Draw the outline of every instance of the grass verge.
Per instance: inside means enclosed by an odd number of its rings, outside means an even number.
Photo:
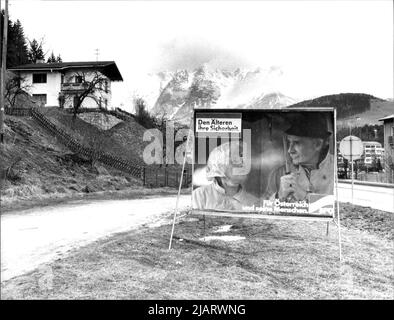
[[[339,263],[337,231],[335,226],[331,223],[330,232],[326,237],[326,224],[317,222],[261,220],[205,217],[205,236],[241,236],[242,240],[227,242],[222,240],[204,241],[204,217],[185,215],[176,226],[173,249],[168,251],[171,216],[167,216],[168,224],[153,228],[146,226],[138,230],[119,234],[79,249],[72,254],[23,276],[17,277],[2,283],[2,299],[351,299],[394,299],[393,242],[369,230],[359,230],[355,227],[342,229],[343,261]],[[216,232],[222,225],[233,225],[227,233]]]

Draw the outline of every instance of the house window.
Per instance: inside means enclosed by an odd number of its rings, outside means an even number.
[[[105,89],[105,93],[108,93],[108,82],[106,79],[104,83]]]
[[[82,76],[75,76],[75,83],[82,83],[83,79],[82,80]]]
[[[47,83],[47,74],[45,73],[35,73],[37,74],[33,74],[33,83]]]
[[[108,106],[108,100],[106,99],[104,99],[104,104],[106,110]]]
[[[64,74],[61,74],[61,84],[65,83],[64,82]]]
[[[103,98],[99,97],[99,101],[98,105],[99,103],[99,108],[103,107],[102,106],[102,99]]]
[[[34,94],[32,95],[33,97],[37,102],[40,106],[45,106],[47,102],[47,95],[45,94]]]

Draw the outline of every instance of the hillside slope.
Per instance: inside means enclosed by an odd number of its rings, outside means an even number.
[[[23,117],[5,116],[5,144],[1,145],[0,162],[0,170],[4,184],[0,203],[3,208],[19,200],[42,199],[67,196],[79,193],[86,193],[97,191],[119,190],[131,186],[140,185],[141,182],[122,172],[99,165],[94,165],[72,153],[61,144],[35,121],[30,117]],[[14,162],[15,164],[5,178],[5,170],[10,167]]]
[[[130,161],[137,165],[144,165],[142,156],[144,148],[149,142],[143,142],[143,135],[146,129],[140,125],[133,119],[127,122],[121,121],[108,130],[103,130],[92,124],[85,121],[78,117],[74,119],[72,115],[64,110],[56,108],[46,108],[40,110],[54,123],[78,140],[82,144],[103,152],[109,153]]]

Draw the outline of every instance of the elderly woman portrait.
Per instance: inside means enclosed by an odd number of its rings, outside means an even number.
[[[212,183],[200,187],[194,190],[192,196],[194,209],[232,210],[242,210],[242,206],[249,206],[258,203],[258,199],[245,191],[244,184],[249,173],[249,169],[245,169],[242,165],[243,161],[242,152],[242,143],[235,141],[222,144],[211,151],[208,158],[206,169],[206,178]]]

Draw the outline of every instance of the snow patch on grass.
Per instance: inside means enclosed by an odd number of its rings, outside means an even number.
[[[233,225],[221,225],[223,226],[219,226],[217,230],[214,231],[214,233],[222,233],[229,232],[232,226]]]
[[[208,237],[203,237],[198,240],[202,241],[206,241],[219,240],[228,242],[231,241],[235,241],[244,240],[245,238],[246,237],[238,236],[206,236]]]

